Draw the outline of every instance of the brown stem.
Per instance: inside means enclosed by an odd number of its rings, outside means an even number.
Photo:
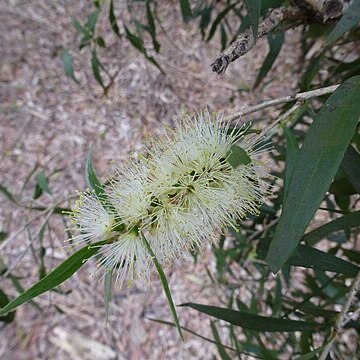
[[[229,64],[245,54],[254,47],[255,42],[252,29],[251,28],[238,36],[234,42],[226,49],[223,52],[211,65],[213,71],[219,74],[223,74],[226,70]],[[293,26],[297,26],[299,17],[303,17],[303,11],[295,7],[283,7],[272,10],[270,13],[259,25],[258,30],[258,38],[260,38],[271,31],[286,19],[287,20],[296,20]]]
[[[344,4],[344,0],[305,0],[313,9],[317,14],[321,16],[324,22],[328,20],[329,19],[339,17],[342,13],[343,8]]]

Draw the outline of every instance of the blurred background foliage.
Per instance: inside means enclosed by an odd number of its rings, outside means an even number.
[[[215,342],[220,359],[243,358],[244,354],[253,358],[268,359],[292,358],[302,360],[319,358],[329,343],[333,349],[326,359],[356,359],[360,357],[359,338],[359,296],[356,291],[359,286],[360,164],[360,138],[359,129],[360,99],[360,1],[344,2],[345,14],[325,21],[306,2],[273,0],[235,1],[196,1],[180,0],[171,2],[180,9],[184,27],[190,22],[195,22],[204,42],[220,41],[221,49],[225,49],[241,34],[250,28],[257,35],[259,23],[273,10],[280,7],[303,6],[307,14],[306,20],[291,20],[283,22],[266,35],[269,46],[269,51],[261,66],[254,84],[254,88],[267,81],[267,75],[280,52],[288,28],[301,26],[301,46],[303,68],[296,70],[302,73],[298,86],[299,93],[332,85],[343,84],[333,95],[328,94],[298,103],[294,101],[282,106],[279,118],[296,103],[297,108],[272,135],[273,152],[268,153],[272,159],[271,172],[274,177],[271,184],[272,194],[267,203],[261,206],[260,214],[238,222],[236,229],[229,229],[212,248],[217,272],[207,271],[211,282],[221,285],[223,302],[215,304],[186,303],[182,305],[208,315],[213,338],[203,340]],[[118,16],[118,1],[111,0],[90,2],[86,21],[72,20],[80,54],[88,52],[93,75],[106,97],[118,73],[106,68],[105,63],[109,32],[113,32],[120,42],[128,42],[160,72],[165,72],[156,59],[163,49],[157,34],[162,30],[162,18],[157,11],[159,1],[122,1],[123,18]],[[22,302],[29,300],[37,307],[35,296],[49,289],[61,292],[60,284],[78,269],[89,254],[83,255],[63,265],[63,273],[49,273],[44,264],[44,251],[42,244],[44,233],[51,230],[47,223],[51,216],[62,216],[65,229],[67,220],[62,207],[44,208],[28,208],[43,220],[43,225],[36,236],[42,250],[35,252],[38,260],[40,286],[30,293],[23,288],[21,278],[13,275],[13,268],[1,261],[1,276],[8,278],[19,293],[26,294]],[[52,180],[57,173],[46,173],[36,166],[24,182],[23,189],[30,179],[35,179],[33,198],[38,200],[45,193],[52,195]],[[65,74],[77,83],[71,50],[63,49],[61,58]],[[14,204],[21,203],[21,194],[13,194],[10,188],[0,185],[1,195]],[[226,344],[221,342],[218,331],[219,324],[225,323],[228,333]],[[104,31],[98,31],[97,24],[100,17],[107,17],[108,28]],[[10,301],[3,288],[0,292],[0,305],[4,306]],[[8,323],[14,320],[15,310],[0,318],[4,322]],[[14,236],[3,231],[0,235],[3,244]],[[107,282],[105,294],[108,302],[111,288]],[[175,325],[160,319],[152,319],[167,326]],[[239,285],[239,272],[248,280]],[[350,295],[352,300],[345,312],[343,310]],[[257,132],[262,124],[258,122],[252,126]],[[198,261],[198,256],[194,253],[194,262]],[[194,333],[191,329],[182,329]]]

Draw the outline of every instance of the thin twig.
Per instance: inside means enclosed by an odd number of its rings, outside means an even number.
[[[62,204],[63,203],[77,196],[70,195],[69,197],[57,202],[54,204],[47,207],[42,210],[35,216],[29,220],[23,225],[14,233],[5,240],[0,244],[0,251],[4,248],[16,238],[32,223],[36,220],[40,218],[50,211],[53,212],[55,208]],[[21,207],[26,208],[23,204]]]
[[[256,42],[252,28],[248,30],[238,36],[235,41],[231,43],[211,65],[213,71],[221,75],[225,72],[229,64],[245,54],[253,48]],[[282,7],[274,9],[259,23],[257,34],[257,39],[265,35],[274,29],[285,20],[293,20],[287,27],[294,27],[299,25],[304,22],[300,20],[304,17],[304,13],[302,9],[290,6],[288,7]]]
[[[344,305],[342,310],[338,316],[333,328],[330,341],[328,343],[325,348],[320,355],[319,360],[325,360],[331,349],[333,344],[336,339],[338,332],[344,325],[344,320],[346,317],[352,303],[356,295],[360,288],[360,271],[359,271],[352,285],[346,301]]]
[[[286,119],[301,106],[302,102],[300,101],[298,101],[288,110],[276,120],[272,123],[267,126],[267,127],[263,129],[259,135],[259,137],[264,136],[270,132],[276,125],[280,123]]]
[[[316,97],[322,96],[333,92],[341,85],[339,84],[334,85],[305,92],[298,93],[280,98],[267,100],[256,105],[246,108],[241,111],[231,115],[224,117],[224,121],[232,121],[244,116],[264,109],[270,107],[278,105],[285,103],[296,101],[304,101],[311,98]]]
[[[43,227],[44,227],[49,220],[51,216],[53,213],[54,209],[53,208],[49,210],[48,209],[48,213],[43,221],[40,226],[39,229],[33,238],[29,240],[29,244],[28,245],[22,253],[13,261],[11,266],[8,267],[6,271],[3,275],[5,277],[9,275],[15,268],[20,260],[24,257],[28,250],[28,249],[32,247],[34,241],[39,237]]]
[[[344,6],[344,0],[305,0],[305,2],[309,4],[315,10],[317,14],[321,16],[323,20],[325,23],[328,19],[340,17],[342,15]]]

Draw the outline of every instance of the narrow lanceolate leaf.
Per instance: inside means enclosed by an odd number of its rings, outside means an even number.
[[[14,320],[15,316],[15,312],[11,312],[4,316],[0,316],[0,322],[10,323]],[[0,306],[2,307],[6,306],[9,302],[9,300],[6,294],[0,289]]]
[[[105,191],[104,187],[98,178],[95,171],[93,166],[92,155],[92,148],[90,148],[87,157],[85,169],[85,176],[88,187],[95,192],[98,197],[102,202],[104,207],[109,213],[114,214],[118,214],[113,204],[109,200],[107,193]],[[121,223],[121,219],[118,217],[116,217],[117,224],[116,231],[120,231],[124,230],[125,226]]]
[[[144,46],[142,39],[133,33],[125,26],[125,30],[126,36],[127,38],[134,47],[144,55],[146,59],[154,65],[163,73],[165,72],[163,70],[155,59],[155,58],[147,54],[146,48]]]
[[[98,9],[92,13],[88,16],[87,21],[85,25],[86,29],[92,33],[90,34],[94,34],[95,30],[95,28],[98,18],[99,15],[101,10],[99,9]]]
[[[105,313],[105,321],[107,324],[109,313],[109,306],[111,298],[112,289],[113,273],[113,269],[111,269],[106,271],[104,281],[104,293]]]
[[[97,56],[97,54],[95,48],[92,52],[91,63],[94,76],[96,80],[99,84],[104,90],[105,92],[105,86],[101,75],[101,71],[102,65]]]
[[[1,193],[9,200],[15,203],[17,202],[13,194],[4,186],[0,184],[0,193]]]
[[[225,321],[237,326],[252,330],[268,332],[285,332],[302,331],[318,329],[325,325],[301,321],[292,320],[261,316],[246,312],[211,306],[193,303],[186,303],[179,306],[187,306],[192,308],[201,312]]]
[[[52,195],[52,193],[51,189],[50,189],[48,184],[48,180],[43,170],[37,175],[36,180],[36,181],[40,188],[45,192],[51,195]]]
[[[270,49],[261,67],[255,83],[253,88],[256,88],[266,76],[272,67],[281,49],[284,42],[284,33],[279,33],[271,34],[272,33],[268,34],[268,41]]]
[[[88,259],[96,253],[105,242],[106,241],[100,241],[90,246],[88,245],[79,250],[67,259],[42,279],[16,298],[10,302],[0,310],[0,316],[1,316],[15,309],[19,306],[52,289],[59,285],[72,276],[75,272],[81,268]]]
[[[135,48],[144,54],[145,54],[145,50],[142,39],[134,34],[125,26],[126,37]]]
[[[114,12],[113,0],[110,0],[109,14],[109,18],[110,24],[112,28],[112,29],[116,35],[120,38],[122,38],[121,37]]]
[[[149,0],[146,3],[146,8],[147,20],[148,24],[146,28],[150,35],[151,35],[154,49],[157,53],[160,51],[160,44],[157,40],[156,35],[156,28],[154,18],[150,5]]]
[[[294,135],[291,131],[291,130],[284,126],[283,127],[284,132],[286,139],[286,163],[285,168],[284,191],[284,200],[285,200],[290,180],[299,151],[299,149],[298,144]]]
[[[104,188],[97,176],[94,169],[93,165],[92,154],[92,148],[90,148],[90,149],[87,156],[85,170],[85,175],[87,186],[91,188],[96,194],[98,197],[102,198],[106,195],[105,192]]]
[[[355,190],[360,194],[360,155],[350,144],[348,148],[346,151],[342,162],[341,165],[342,170],[344,171],[347,176],[348,179]]]
[[[308,268],[312,268],[316,270],[328,271],[337,273],[341,273],[348,276],[355,277],[360,269],[359,267],[332,254],[324,252],[315,248],[310,247],[302,245],[299,245],[293,254],[290,258],[287,263],[289,265],[298,266]]]
[[[183,340],[183,336],[181,328],[176,310],[172,297],[170,289],[164,272],[158,260],[149,243],[145,237],[141,234],[142,239],[145,246],[153,261],[159,276],[165,295],[172,314],[175,325],[182,340]]]
[[[231,360],[230,356],[227,353],[224,346],[221,342],[221,340],[218,331],[214,322],[212,320],[210,323],[214,339],[216,343],[217,348],[220,356],[222,360]]]
[[[360,22],[360,0],[353,0],[350,5],[346,12],[342,17],[337,23],[334,29],[331,31],[326,40],[326,46],[334,42],[354,27]]]
[[[294,166],[279,222],[272,240],[266,260],[274,274],[282,267],[294,251],[314,214],[324,197],[339,167],[343,157],[352,137],[360,116],[360,76],[346,80],[327,101],[314,121],[307,134]]]
[[[226,16],[230,10],[234,8],[237,4],[237,2],[233,3],[228,6],[218,14],[213,23],[210,30],[206,41],[210,41],[213,37],[215,33],[217,28],[222,21]]]
[[[261,0],[246,0],[247,7],[248,9],[248,13],[250,17],[250,21],[252,29],[254,40],[256,43],[257,39],[258,27],[260,15],[261,7]]]
[[[308,353],[298,357],[294,358],[294,360],[313,360],[317,358],[316,355],[320,353],[324,349],[326,345],[323,346],[318,348]]]
[[[321,226],[317,228],[306,234],[302,237],[302,241],[306,242],[309,245],[313,245],[326,236],[331,233],[337,231],[342,230],[346,230],[357,227],[360,227],[360,211],[350,213],[343,216]]]
[[[78,83],[78,81],[74,74],[73,61],[72,57],[68,50],[64,50],[62,53],[61,58],[65,74],[77,83]]]
[[[180,7],[182,16],[184,21],[186,22],[191,19],[192,15],[192,13],[190,5],[188,0],[179,0],[180,2]]]

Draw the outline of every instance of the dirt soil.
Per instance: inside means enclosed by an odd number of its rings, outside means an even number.
[[[165,2],[157,8],[163,29],[157,28],[162,52],[154,55],[164,70],[164,75],[125,40],[117,38],[111,31],[105,10],[100,16],[98,30],[105,38],[108,48],[99,50],[99,56],[110,73],[119,72],[106,97],[91,73],[89,49],[78,50],[79,38],[72,24],[73,17],[83,22],[94,7],[90,1],[31,1],[3,0],[0,7],[0,184],[13,193],[21,207],[0,194],[0,231],[11,234],[1,245],[1,259],[10,274],[17,277],[25,289],[38,280],[40,251],[43,246],[45,267],[48,271],[66,257],[64,242],[67,238],[62,218],[47,211],[30,211],[24,206],[71,206],[76,190],[85,189],[84,165],[88,150],[93,144],[95,166],[103,180],[132,153],[144,144],[164,125],[171,125],[173,116],[180,113],[206,109],[230,114],[263,100],[294,93],[297,79],[287,69],[297,67],[299,32],[289,32],[281,53],[265,84],[252,92],[251,88],[268,49],[266,39],[260,40],[254,50],[230,66],[225,76],[219,77],[212,72],[210,64],[220,51],[220,42],[217,37],[210,43],[203,43],[196,22],[183,25],[177,1]],[[146,292],[137,287],[120,289],[115,286],[108,324],[104,319],[103,283],[90,275],[93,264],[88,263],[56,292],[45,294],[35,300],[36,304],[28,304],[19,308],[14,321],[6,326],[1,322],[0,358],[5,360],[42,359],[106,360],[115,359],[218,359],[216,346],[188,334],[182,343],[175,330],[146,319],[150,317],[172,321],[159,281],[155,275],[150,291]],[[221,305],[221,286],[212,283],[207,275],[205,265],[214,273],[215,267],[211,252],[207,248],[196,265],[191,261],[174,264],[167,272],[175,303],[194,302]],[[182,324],[203,335],[212,338],[208,318],[186,308],[178,308]],[[60,55],[66,47],[74,57],[75,76],[80,80],[78,85],[63,73]],[[48,177],[52,195],[44,194],[37,200],[33,200],[36,177],[42,169]],[[120,22],[131,23],[125,2],[116,2],[116,15]],[[10,279],[1,278],[0,286],[11,298],[19,294]],[[45,233],[41,244],[38,237],[44,224]]]

